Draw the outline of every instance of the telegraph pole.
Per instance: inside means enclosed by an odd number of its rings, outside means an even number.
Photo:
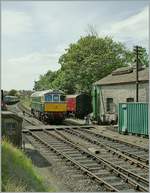
[[[136,61],[135,59],[136,63],[136,102],[140,101],[139,100],[139,78],[138,74],[139,66],[139,56],[141,53],[142,49],[143,48],[139,46],[135,46],[134,49],[134,51],[136,55]]]

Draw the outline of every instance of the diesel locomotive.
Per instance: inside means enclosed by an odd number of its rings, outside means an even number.
[[[67,109],[66,104],[66,98],[64,92],[60,90],[46,90],[42,91],[38,91],[32,94],[31,97],[31,113],[37,118],[42,121],[47,122],[60,122],[64,120],[65,118]]]

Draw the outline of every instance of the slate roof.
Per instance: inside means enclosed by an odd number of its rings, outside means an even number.
[[[111,85],[118,84],[135,83],[136,81],[136,71],[134,68],[133,71],[130,70],[124,74],[124,73],[122,74],[117,73],[119,74],[113,73],[115,72],[121,72],[125,70],[126,72],[127,70],[127,68],[120,68],[114,71],[110,74],[107,76],[103,78],[98,81],[97,81],[92,85]],[[139,77],[139,82],[148,82],[149,80],[149,69],[148,67],[138,71]]]

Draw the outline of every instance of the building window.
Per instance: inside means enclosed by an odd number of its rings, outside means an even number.
[[[134,102],[134,98],[128,98],[127,97],[126,102]]]
[[[107,98],[107,112],[113,112],[113,98]]]

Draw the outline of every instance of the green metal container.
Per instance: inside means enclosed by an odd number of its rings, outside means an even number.
[[[138,134],[148,136],[148,103],[119,103],[119,124],[118,131],[121,133],[127,133]]]

